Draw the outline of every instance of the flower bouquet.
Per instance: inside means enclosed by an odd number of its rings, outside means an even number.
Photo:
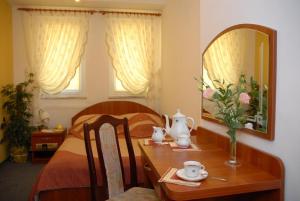
[[[247,118],[246,109],[247,111],[246,105],[248,105],[250,101],[250,96],[248,95],[246,86],[247,84],[246,80],[245,75],[242,74],[239,79],[239,81],[236,85],[229,83],[224,82],[226,81],[214,80],[213,83],[215,89],[212,88],[207,84],[202,81],[197,80],[199,84],[198,88],[203,94],[203,98],[213,102],[216,104],[217,113],[215,114],[216,118],[222,121],[229,129],[227,132],[230,138],[230,159],[227,163],[231,165],[236,165],[238,164],[236,156],[236,132],[238,128],[243,128]]]

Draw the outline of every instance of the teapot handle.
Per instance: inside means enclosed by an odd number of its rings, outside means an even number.
[[[166,136],[167,134],[167,129],[166,128],[162,128],[163,132],[163,135]]]
[[[193,118],[191,117],[187,117],[187,119],[191,120],[192,124],[191,129],[189,131],[191,132],[192,131],[194,127],[194,123],[195,123]]]

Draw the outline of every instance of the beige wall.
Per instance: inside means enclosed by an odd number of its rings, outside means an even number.
[[[244,23],[252,23],[259,24],[270,27],[277,30],[277,82],[276,111],[275,140],[272,142],[248,135],[242,134],[238,135],[239,140],[252,146],[278,156],[282,159],[285,165],[285,171],[286,175],[285,182],[285,201],[295,201],[300,200],[300,195],[299,186],[300,176],[299,172],[300,168],[300,151],[299,147],[300,137],[299,120],[300,104],[300,96],[299,91],[300,81],[299,77],[300,73],[300,62],[299,58],[300,46],[300,40],[299,36],[300,30],[300,25],[299,21],[300,17],[300,1],[296,0],[263,0],[265,1],[257,0],[200,0],[200,32],[201,50],[202,52],[212,39],[220,32],[226,28],[235,24]],[[226,130],[222,127],[202,120],[201,125],[212,130],[217,131],[224,134]]]
[[[0,38],[0,87],[4,86],[5,84],[12,83],[12,26],[11,7],[6,1],[2,0],[0,2],[0,25],[1,29]],[[0,144],[0,162],[7,158],[7,146],[2,144]],[[0,122],[2,122],[3,117],[2,104],[3,102],[1,97],[0,102]],[[0,131],[0,138],[1,140],[3,136],[3,132],[1,129]]]
[[[197,91],[196,84],[194,77],[199,77],[201,72],[200,69],[201,62],[200,41],[200,0],[190,0],[186,1],[180,0],[168,0],[165,8],[163,12],[163,20],[162,31],[163,35],[162,40],[162,77],[161,112],[172,116],[179,107],[183,113],[194,118],[198,125],[200,117],[200,93]]]

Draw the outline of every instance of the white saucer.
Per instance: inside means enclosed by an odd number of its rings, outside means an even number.
[[[207,178],[208,176],[208,172],[205,170],[199,170],[202,172],[196,177],[187,177],[184,173],[184,168],[177,170],[176,175],[180,178],[187,181],[199,181]]]

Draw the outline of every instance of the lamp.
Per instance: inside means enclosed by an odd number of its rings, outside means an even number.
[[[39,110],[40,125],[40,129],[47,128],[48,128],[49,120],[50,122],[50,117],[49,113],[42,109]]]

